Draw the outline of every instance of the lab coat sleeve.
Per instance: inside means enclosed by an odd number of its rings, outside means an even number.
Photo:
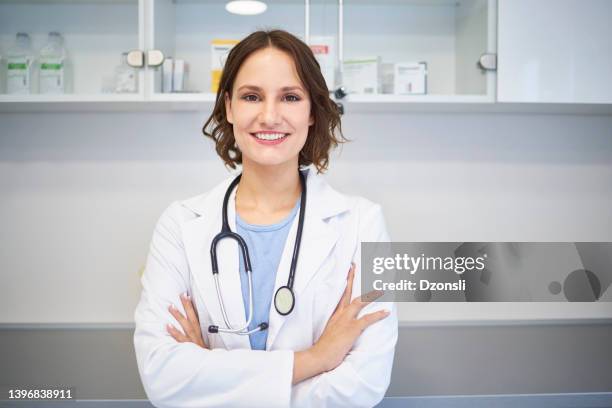
[[[382,400],[390,383],[395,347],[398,335],[398,322],[396,306],[393,302],[373,302],[361,311],[359,317],[377,310],[386,309],[392,311],[388,317],[368,327],[357,340],[353,347],[339,366],[332,370],[296,384],[292,391],[292,407],[372,407]],[[370,204],[362,219],[356,253],[353,261],[357,266],[354,287],[360,278],[361,266],[361,242],[390,242],[381,208],[379,205]],[[358,295],[360,291],[354,289],[352,298]]]
[[[180,214],[185,210],[178,202],[172,204],[161,216],[156,226],[151,243],[145,271],[141,280],[143,287],[140,300],[135,312],[135,324],[134,343],[138,368],[145,391],[152,404],[157,407],[191,407],[224,406],[275,407],[288,406],[290,401],[293,366],[293,352],[288,350],[277,351],[205,349],[191,342],[179,343],[167,333],[165,326],[168,322],[181,329],[166,307],[172,302],[185,314],[178,294],[188,291],[189,283],[189,268],[181,238],[180,225]]]

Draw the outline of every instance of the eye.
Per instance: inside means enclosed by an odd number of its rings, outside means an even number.
[[[257,95],[253,94],[248,94],[243,96],[242,96],[241,100],[242,99],[249,102],[253,102],[257,101],[258,98]]]
[[[299,96],[292,94],[288,94],[290,95],[287,95],[283,98],[289,102],[296,102],[301,100]]]

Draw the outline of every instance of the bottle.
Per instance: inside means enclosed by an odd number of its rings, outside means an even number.
[[[66,93],[66,71],[67,55],[63,44],[64,42],[63,38],[59,32],[50,32],[48,35],[48,41],[39,52],[39,90],[41,94],[62,94]]]
[[[32,93],[32,67],[34,59],[32,51],[30,38],[27,33],[19,32],[16,36],[16,40],[13,46],[8,50],[6,59],[7,75],[7,94],[28,94]]]
[[[138,91],[138,84],[137,80],[138,78],[137,71],[132,67],[128,65],[127,61],[127,57],[128,53],[124,52],[121,56],[121,61],[120,65],[116,67],[115,72],[115,93],[134,93]]]

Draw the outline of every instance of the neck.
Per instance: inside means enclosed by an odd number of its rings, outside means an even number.
[[[293,208],[301,192],[301,185],[299,176],[297,163],[286,163],[275,166],[262,166],[247,160],[243,161],[243,169],[242,176],[237,188],[236,197],[236,207],[243,210],[254,210],[261,213],[273,213]]]

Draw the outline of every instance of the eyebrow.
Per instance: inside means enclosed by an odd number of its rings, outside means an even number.
[[[299,86],[286,86],[281,88],[281,91],[284,92],[290,91],[297,90],[304,92],[306,92]],[[252,85],[244,85],[239,88],[238,88],[237,92],[243,89],[248,89],[256,91],[262,91],[262,88]]]

